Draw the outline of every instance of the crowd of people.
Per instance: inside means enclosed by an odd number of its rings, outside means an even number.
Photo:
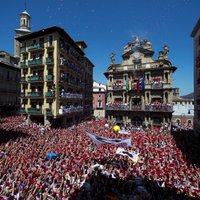
[[[141,129],[136,129],[130,125],[126,124],[127,135],[113,132],[113,124],[106,125],[106,119],[99,119],[83,122],[68,128],[60,128],[54,129],[34,122],[27,124],[21,116],[1,118],[0,129],[0,199],[20,199],[41,200],[45,199],[52,200],[56,199],[65,200],[69,199],[86,200],[93,200],[128,199],[132,200],[143,199],[185,199],[200,198],[200,166],[194,163],[189,162],[182,150],[178,147],[173,134],[167,129],[160,131],[152,129],[145,130]],[[86,130],[95,135],[108,138],[115,138],[119,139],[131,137],[132,143],[132,147],[122,146],[125,150],[139,153],[139,158],[138,162],[132,162],[128,157],[116,154],[117,146],[112,144],[96,145],[86,134]],[[48,157],[50,154],[55,156]]]

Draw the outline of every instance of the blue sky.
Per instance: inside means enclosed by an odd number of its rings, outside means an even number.
[[[98,81],[102,83],[106,83],[106,79],[103,74],[109,65],[111,52],[116,53],[115,63],[121,63],[122,59],[123,48],[127,42],[131,41],[134,35],[140,35],[140,37],[151,40],[154,51],[155,51],[154,58],[157,58],[159,52],[162,48],[164,44],[168,44],[170,50],[169,57],[173,65],[179,68],[173,75],[173,87],[179,87],[181,95],[193,92],[193,41],[190,34],[200,15],[200,0],[134,0],[42,0],[26,0],[27,10],[31,16],[31,30],[36,31],[42,28],[56,25],[65,29],[74,40],[84,40],[87,44],[86,55],[95,64],[94,73],[94,80]],[[0,48],[13,54],[14,50],[14,30],[19,27],[19,15],[25,8],[24,4],[25,0],[7,0],[0,3]]]

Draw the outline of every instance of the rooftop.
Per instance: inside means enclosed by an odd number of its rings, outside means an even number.
[[[192,34],[191,32],[191,37],[195,37],[195,36],[197,32],[200,28],[200,18],[199,18],[194,28],[193,29]]]

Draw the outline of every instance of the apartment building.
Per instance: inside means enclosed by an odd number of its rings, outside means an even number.
[[[110,122],[126,121],[138,126],[141,125],[154,125],[159,126],[163,123],[170,123],[172,118],[173,106],[172,101],[173,97],[172,86],[172,75],[176,70],[177,68],[173,66],[168,57],[169,49],[167,45],[164,46],[162,51],[159,51],[157,60],[153,58],[154,53],[151,42],[147,40],[141,40],[138,36],[133,41],[128,43],[124,48],[124,51],[122,55],[122,64],[115,64],[115,54],[112,52],[110,59],[110,64],[105,73],[104,73],[107,79],[107,92],[106,115]]]
[[[193,39],[193,43],[194,61],[194,125],[195,135],[199,135],[200,137],[200,17],[198,21],[192,31],[191,36]]]
[[[44,120],[44,124],[53,123],[57,123],[63,126],[70,125],[92,116],[92,99],[93,77],[93,69],[94,65],[92,63],[85,55],[84,51],[87,46],[83,41],[75,42],[61,27],[54,26],[24,35],[16,38],[16,40],[20,42],[20,58],[21,80],[20,78],[21,91],[20,95],[21,101],[21,106],[20,113],[27,117],[27,121],[37,119]]]

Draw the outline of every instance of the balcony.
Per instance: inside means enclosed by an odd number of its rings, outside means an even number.
[[[70,99],[83,99],[83,95],[82,94],[74,93],[61,92],[61,96],[60,94],[61,98]]]
[[[141,105],[132,105],[130,109],[130,110],[137,111],[141,111],[142,109]]]
[[[145,105],[143,109],[141,105],[135,105],[129,106],[128,104],[118,103],[112,103],[108,105],[106,105],[106,110],[110,110],[111,112],[111,110],[120,111],[143,111],[143,112],[145,111],[149,112],[147,111],[156,112],[173,112],[173,106],[170,104],[152,104],[154,103],[146,105]]]
[[[32,92],[28,94],[28,97],[33,98],[42,98],[43,97],[42,92]]]
[[[156,104],[152,103],[152,104],[145,105],[145,111],[162,112],[173,112],[173,105],[169,104]]]
[[[81,74],[83,72],[81,68],[81,67],[74,63],[63,59],[62,57],[60,60],[60,65],[63,65],[67,67],[66,69],[70,70],[76,73]]]
[[[26,113],[26,112],[25,108],[20,108],[19,111],[20,114]]]
[[[46,75],[46,81],[53,81],[53,75]]]
[[[49,98],[47,97],[53,97],[53,93],[51,92],[46,92],[45,97]]]
[[[29,108],[28,111],[29,114],[40,115],[42,114],[42,109],[40,108]]]
[[[20,93],[20,98],[24,98],[26,96],[25,93]]]
[[[49,57],[47,57],[46,60],[46,64],[53,64],[54,62],[53,58]]]
[[[20,53],[25,53],[26,51],[26,47],[21,47],[20,49]]]
[[[112,90],[123,90],[123,85],[117,85],[113,84],[112,88],[114,89]]]
[[[28,77],[28,81],[31,82],[39,82],[43,81],[43,77],[41,76],[30,76],[32,77]]]
[[[20,67],[27,67],[26,62],[27,61],[22,61],[24,62],[20,62]]]
[[[130,106],[128,104],[118,103],[112,103],[108,105],[106,105],[106,110],[130,110]]]
[[[25,83],[26,81],[26,79],[24,78],[20,78],[20,83]]]
[[[28,65],[31,66],[36,66],[44,64],[42,63],[42,59],[38,59],[34,60],[28,61]]]
[[[50,116],[53,115],[52,110],[48,108],[47,110],[46,108],[46,115]]]
[[[38,50],[42,50],[44,48],[42,44],[41,46],[38,42],[38,44],[33,44],[28,47],[28,50],[31,51]]]
[[[162,89],[163,88],[163,84],[161,83],[152,83],[151,88],[154,89]]]
[[[68,114],[72,113],[83,112],[83,107],[81,106],[76,106],[76,107],[72,105],[68,107],[65,107],[59,109],[59,114],[62,115],[67,113]]]

